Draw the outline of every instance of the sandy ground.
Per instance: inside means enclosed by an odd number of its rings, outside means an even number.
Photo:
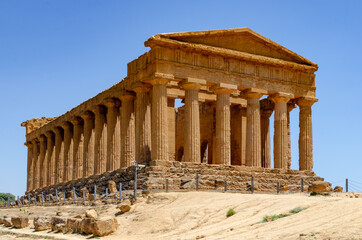
[[[362,194],[345,193],[335,194],[331,196],[309,196],[305,194],[280,195],[260,194],[220,193],[214,192],[174,192],[153,194],[146,198],[140,198],[132,207],[131,212],[116,216],[120,226],[116,233],[101,239],[136,239],[221,239],[362,239]],[[55,239],[89,239],[90,237],[77,234],[64,234],[47,231],[43,232],[35,232],[31,227],[26,229],[11,229],[0,226],[0,239],[42,239],[51,237]],[[65,216],[74,216],[78,214],[84,214],[84,210],[89,207],[63,206],[65,207],[28,207],[20,209],[0,209],[0,216],[5,215],[12,216],[16,215],[43,216],[55,216],[55,211],[62,211]],[[278,219],[272,222],[261,223],[264,216],[285,213],[297,207],[301,207],[306,209],[290,216]],[[95,207],[101,217],[114,217],[117,212],[116,205],[103,205]],[[236,214],[230,217],[225,217],[229,208],[235,209]],[[17,235],[6,234],[8,231]]]

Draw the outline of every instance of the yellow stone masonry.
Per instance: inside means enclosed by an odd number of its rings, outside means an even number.
[[[161,162],[177,161],[195,163],[244,166],[246,167],[290,169],[291,161],[290,123],[289,114],[297,104],[300,110],[299,125],[299,170],[313,170],[313,156],[311,107],[317,100],[315,93],[315,72],[319,69],[316,64],[247,28],[161,34],[155,35],[145,42],[145,47],[150,47],[149,51],[128,64],[127,76],[120,82],[60,116],[56,118],[31,119],[20,125],[26,127],[26,140],[25,144],[28,148],[27,173],[27,191],[62,183],[131,166],[133,161],[144,164],[156,165]],[[270,117],[274,112],[274,160],[270,151]],[[177,98],[181,99],[186,105],[175,109],[174,103]]]

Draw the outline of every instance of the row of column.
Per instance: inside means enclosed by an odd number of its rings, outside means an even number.
[[[287,104],[294,97],[292,94],[280,93],[269,96],[268,101],[273,103],[262,107],[262,113],[260,110],[260,98],[267,92],[259,89],[251,89],[244,92],[247,102],[246,117],[247,121],[246,126],[246,166],[271,168],[269,117],[275,110],[274,121],[274,168],[289,169],[291,164],[289,112],[294,108],[295,103]],[[201,86],[193,81],[186,81],[183,85],[185,92],[185,115],[184,134],[185,138],[184,145],[184,161],[193,162],[200,162],[200,129],[198,92]],[[216,103],[216,123],[215,164],[231,165],[230,118],[230,94],[236,87],[225,85],[214,88],[214,92],[217,96]],[[311,107],[316,100],[315,98],[299,98],[295,101],[300,108],[299,124],[300,122],[299,147],[299,170],[312,170],[313,167]]]
[[[101,105],[97,105],[80,115],[75,117],[41,136],[26,143],[28,150],[28,174],[27,185],[28,190],[34,189],[68,181],[130,166],[132,161],[136,159],[141,163],[149,161],[151,152],[151,114],[150,87],[147,85],[140,85],[134,87],[137,97],[131,92],[124,94],[117,99],[113,98],[108,99]]]
[[[129,166],[134,159],[141,163],[152,161],[167,161],[169,157],[167,79],[156,78],[149,81],[150,84],[138,83],[132,87],[135,93],[128,92],[116,99],[109,99],[101,105],[96,106],[80,115],[27,143],[28,149],[28,190],[64,182]],[[185,161],[192,162],[200,162],[200,141],[199,90],[206,81],[188,78],[182,85],[185,90]],[[216,127],[215,150],[215,164],[231,165],[230,122],[230,94],[235,90],[236,86],[225,84],[219,84],[213,88],[216,95]],[[252,89],[244,92],[247,99],[246,166],[261,166],[270,167],[270,161],[266,155],[262,164],[262,145],[260,105],[259,100],[266,92],[259,90]],[[276,94],[270,97],[275,104],[274,166],[278,168],[288,168],[290,138],[288,136],[288,112],[287,103],[293,96],[286,94]],[[300,110],[299,162],[301,170],[311,170],[313,165],[312,148],[311,107],[315,99],[302,98],[297,100]]]

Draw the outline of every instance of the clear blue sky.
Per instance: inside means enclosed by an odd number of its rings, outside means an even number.
[[[343,184],[342,180],[347,177],[362,183],[361,139],[362,133],[361,125],[362,113],[361,109],[362,67],[362,5],[360,1],[180,1],[115,1],[108,0],[46,1],[35,0],[31,1],[0,0],[0,101],[1,105],[0,130],[0,192],[11,192],[16,195],[24,194],[26,186],[26,164],[25,129],[19,126],[21,122],[36,117],[52,117],[60,115],[103,90],[120,81],[126,74],[126,64],[148,50],[143,44],[146,39],[158,33],[248,27],[299,54],[319,64],[316,80],[318,102],[313,107],[314,153],[314,169],[317,174],[334,183]],[[291,113],[292,129],[292,168],[298,168],[298,109]]]

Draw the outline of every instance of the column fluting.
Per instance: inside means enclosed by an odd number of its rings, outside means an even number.
[[[117,120],[119,113],[120,102],[118,100],[114,99],[107,99],[105,103],[105,104],[107,108],[107,171],[111,171],[115,170],[119,168],[117,161],[120,157],[119,151],[115,150],[117,149],[117,141],[121,140],[116,138],[117,132],[116,130]]]
[[[86,177],[90,176],[94,174],[94,141],[95,136],[94,119],[94,114],[90,111],[83,113],[81,116],[84,122],[84,134],[83,155],[83,172],[81,176]]]
[[[83,155],[84,135],[84,126],[82,118],[78,117],[71,119],[71,122],[73,125],[73,168],[72,179],[78,179],[82,177],[83,177]]]
[[[230,96],[231,90],[226,88],[221,88],[221,87],[214,90],[215,94],[217,95],[216,106],[216,128],[215,151],[215,164],[231,165],[231,151],[230,134],[231,136],[230,129]]]
[[[56,174],[55,169],[55,136],[53,132],[52,131],[48,131],[46,134],[47,142],[47,164],[48,169],[47,174],[47,185],[50,186],[55,184],[55,178]]]
[[[199,100],[198,93],[202,85],[190,82],[183,83],[183,87],[185,90],[185,110],[184,133],[184,162],[190,162],[201,163],[200,142],[200,125]]]
[[[260,104],[259,99],[265,94],[262,92],[246,91],[247,105],[247,109],[246,113],[247,117],[246,142],[246,166],[261,167],[261,133]]]
[[[39,148],[37,139],[33,139],[31,142],[33,147],[33,183],[33,189],[35,189],[39,188],[40,185],[39,184],[40,164],[39,161]]]
[[[55,134],[55,158],[56,178],[56,182],[54,183],[62,183],[64,179],[64,143],[63,138],[64,136],[64,132],[61,128],[57,127],[58,128],[54,128],[53,131]]]
[[[135,124],[134,107],[134,103],[135,97],[133,93],[125,93],[120,97],[122,102],[121,113],[121,166],[122,168],[131,166],[131,162],[135,160]]]
[[[25,144],[27,147],[27,191],[31,191],[33,188],[33,165],[32,167],[33,161],[33,147],[31,142],[26,142]]]
[[[94,173],[96,174],[100,174],[106,171],[106,158],[107,148],[106,123],[106,109],[104,106],[98,105],[93,108],[92,111],[95,115],[95,128],[94,149]]]
[[[73,160],[73,125],[69,122],[64,122],[61,127],[64,129],[64,153],[63,157],[64,161],[64,182],[71,181],[73,176],[74,161]]]
[[[272,115],[274,108],[274,104],[271,100],[267,99],[264,99],[260,101],[260,105],[261,125],[261,167],[267,168],[271,168],[271,155],[270,136],[270,116]]]
[[[288,138],[287,117],[288,113],[287,108],[287,102],[294,96],[291,94],[280,93],[270,96],[270,99],[275,103],[274,126],[274,168],[288,169]]]
[[[300,129],[299,138],[299,170],[313,170],[313,151],[312,128],[312,113],[311,108],[314,103],[318,101],[316,98],[309,98],[305,97],[297,100],[297,104],[300,108],[299,119],[299,125]]]
[[[151,134],[152,141],[151,146],[152,144],[151,159],[153,160],[168,161],[169,157],[168,136],[168,127],[167,104],[167,86],[168,80],[164,79],[155,79],[150,82],[153,86],[152,91],[152,105],[151,109],[152,113],[151,128],[152,136]]]
[[[135,150],[135,158],[138,163],[148,163],[151,159],[151,103],[150,94],[151,86],[147,84],[137,84],[132,90],[136,92],[135,107],[135,125],[136,123],[135,134],[136,143]]]

